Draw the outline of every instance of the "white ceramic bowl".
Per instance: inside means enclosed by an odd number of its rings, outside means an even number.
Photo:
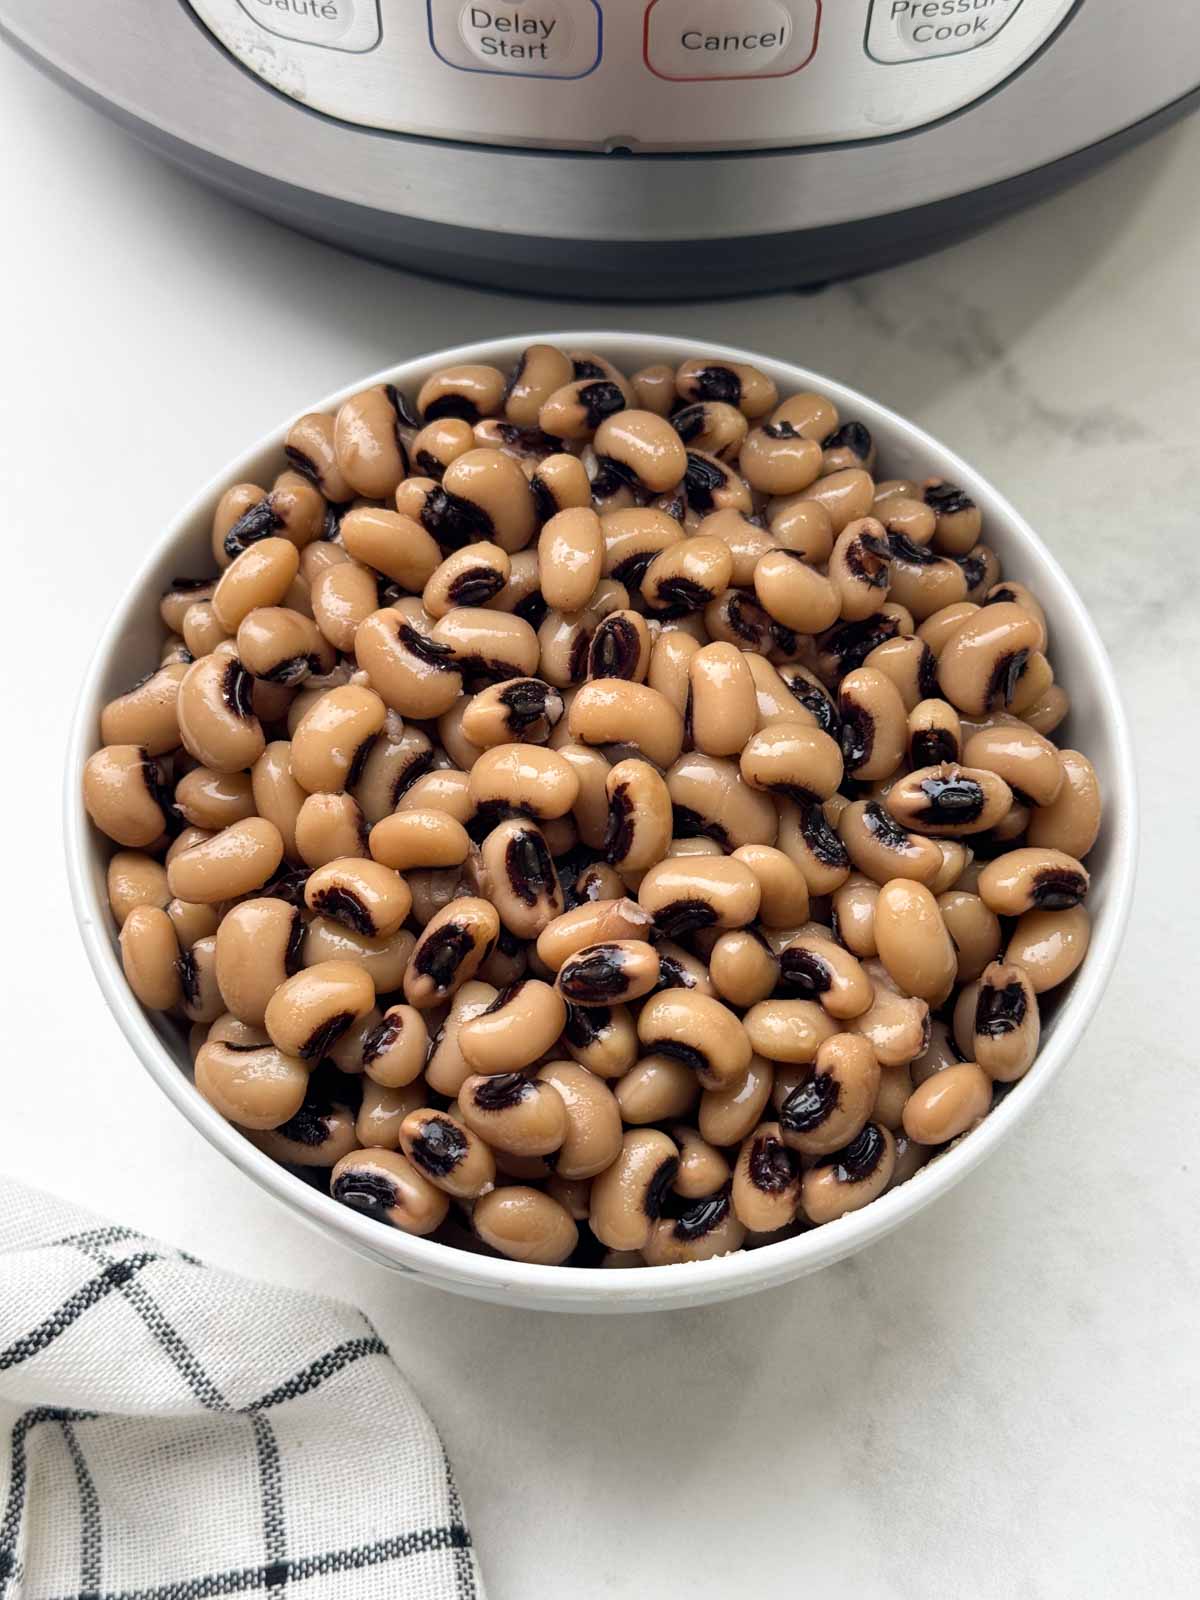
[[[608,1271],[518,1264],[392,1231],[340,1205],[259,1152],[201,1098],[192,1085],[186,1044],[170,1026],[139,1008],[124,981],[105,889],[106,843],[90,825],[81,801],[81,771],[95,745],[101,705],[157,663],[161,634],[156,601],[172,575],[210,571],[210,519],[220,491],[237,480],[268,482],[281,467],[282,426],[229,465],[175,519],[110,618],[83,684],[66,766],[65,841],[73,900],[88,956],[108,1003],[143,1066],[183,1115],[237,1167],[311,1225],[388,1267],[435,1285],[489,1301],[560,1311],[614,1312],[647,1311],[727,1299],[780,1284],[851,1254],[896,1228],[958,1182],[1022,1121],[1064,1064],[1097,1006],[1114,963],[1131,899],[1136,849],[1136,796],[1130,736],[1114,675],[1096,629],[1061,567],[1010,503],[972,468],[913,424],[848,387],[810,371],[745,351],[706,343],[611,332],[573,331],[492,341],[436,353],[363,379],[307,409],[330,410],[367,384],[388,380],[413,395],[430,371],[452,362],[485,362],[507,369],[533,339],[599,352],[629,373],[654,360],[676,364],[696,352],[755,363],[774,379],[783,393],[814,389],[831,395],[843,416],[862,419],[875,435],[886,476],[942,475],[964,487],[982,508],[986,540],[1000,552],[1005,575],[1028,581],[1046,609],[1057,676],[1073,697],[1068,742],[1089,754],[1103,784],[1106,822],[1090,861],[1092,938],[1086,961],[1048,1016],[1036,1064],[978,1128],[903,1184],[856,1213],[801,1236],[726,1258],[676,1266]]]

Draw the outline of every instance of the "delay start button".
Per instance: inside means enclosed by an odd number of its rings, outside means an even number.
[[[447,64],[461,70],[517,76],[576,78],[588,75],[599,62],[602,45],[602,14],[595,0],[449,0],[428,0],[430,39],[435,53]]]
[[[822,7],[821,0],[739,0],[732,6],[725,0],[651,0],[645,15],[644,50],[647,67],[662,79],[691,82],[788,76],[806,66],[817,50]]]
[[[867,54],[882,64],[898,64],[964,53],[992,42],[1021,7],[1022,0],[873,0],[866,38]]]

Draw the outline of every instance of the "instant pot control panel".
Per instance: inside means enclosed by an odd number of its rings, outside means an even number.
[[[1013,75],[1071,14],[1079,0],[183,0],[219,43],[264,83],[315,112],[367,128],[499,145],[592,149],[699,150],[778,147],[878,138],[927,125],[975,101]]]

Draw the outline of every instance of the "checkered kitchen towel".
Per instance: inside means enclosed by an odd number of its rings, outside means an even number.
[[[483,1588],[452,1472],[436,1430],[367,1319],[346,1305],[231,1276],[126,1228],[109,1226],[46,1195],[0,1179],[0,1600],[217,1600],[220,1596],[267,1594],[274,1600],[483,1600]]]

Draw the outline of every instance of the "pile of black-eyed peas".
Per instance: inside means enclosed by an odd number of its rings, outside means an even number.
[[[1067,711],[1037,597],[1002,575],[976,504],[951,482],[878,479],[872,434],[818,393],[782,397],[759,369],[699,359],[624,375],[598,355],[530,347],[509,373],[479,364],[442,369],[412,397],[383,384],[291,427],[273,485],[234,484],[215,506],[211,572],[179,577],[160,599],[166,639],[158,669],[105,707],[83,784],[89,815],[114,844],[107,883],[128,982],[141,1003],[190,1025],[196,1089],[260,1148],[383,1224],[525,1261],[620,1266],[692,1261],[779,1239],[861,1208],[974,1127],[1037,1056],[1040,996],[1070,978],[1089,945],[1086,857],[1100,829],[1101,795],[1087,756],[1051,742]]]

